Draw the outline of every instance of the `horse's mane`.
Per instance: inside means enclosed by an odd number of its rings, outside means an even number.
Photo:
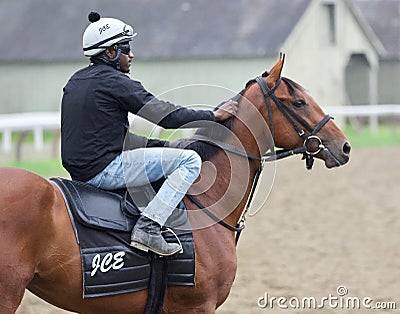
[[[220,122],[216,122],[208,123],[206,127],[200,128],[196,131],[195,135],[199,135],[204,136],[211,139],[215,139],[219,141],[224,141],[224,140],[231,129],[233,117],[224,121]],[[213,156],[219,151],[219,147],[205,142],[189,139],[190,143],[184,149],[190,149],[196,151],[200,156],[203,161],[209,160]],[[218,109],[224,102],[223,102],[214,108],[214,111]]]
[[[230,132],[233,118],[220,122],[214,122],[211,127],[209,126],[203,128],[199,128],[196,132],[195,135],[205,136],[211,139],[215,139],[219,141],[223,141]],[[218,146],[209,144],[209,143],[189,139],[190,143],[184,149],[190,149],[196,151],[201,157],[203,161],[209,160],[213,156],[220,150]],[[286,77],[282,77],[281,80],[287,84],[291,96],[296,97],[296,89],[303,91],[305,90],[301,85],[294,81]],[[234,97],[232,99],[238,101],[248,88],[248,87],[254,83],[256,83],[256,79],[250,79],[245,85],[244,89],[242,90]],[[266,70],[262,75],[262,77],[266,77],[270,74]],[[224,102],[223,102],[214,108],[214,111],[218,109]],[[226,132],[222,131],[226,129]]]

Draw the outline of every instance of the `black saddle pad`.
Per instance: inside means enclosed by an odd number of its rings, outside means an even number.
[[[84,285],[83,297],[87,298],[133,292],[148,288],[152,261],[156,256],[135,249],[129,246],[131,231],[141,213],[125,191],[115,191],[111,192],[98,189],[86,183],[59,178],[52,178],[63,194],[65,199],[78,244],[81,250],[83,281]],[[166,257],[168,273],[167,285],[194,286],[195,266],[194,241],[183,201],[177,210],[171,216],[169,220],[183,247],[183,253],[170,257]],[[164,236],[168,242],[177,242],[174,236],[167,232]]]

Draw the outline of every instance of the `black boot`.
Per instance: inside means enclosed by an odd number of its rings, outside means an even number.
[[[133,229],[131,236],[131,241],[130,246],[146,252],[150,250],[155,253],[162,256],[169,256],[178,253],[182,248],[179,244],[175,243],[167,243],[161,234],[161,226],[154,221],[144,216],[141,215]]]

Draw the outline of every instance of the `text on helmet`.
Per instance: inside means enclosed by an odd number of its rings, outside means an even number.
[[[103,25],[103,26],[99,28],[99,34],[103,34],[101,33],[107,30],[107,29],[111,29],[110,28],[109,24],[107,24]]]

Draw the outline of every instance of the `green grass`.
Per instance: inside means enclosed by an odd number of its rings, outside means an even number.
[[[54,176],[69,177],[68,173],[63,169],[60,159],[47,159],[45,160],[33,160],[13,161],[2,163],[0,163],[0,167],[15,167],[25,169],[44,177],[50,177]]]
[[[386,125],[380,125],[376,133],[372,133],[369,128],[366,126],[356,131],[352,127],[348,126],[343,130],[345,134],[348,138],[353,148],[368,147],[389,146],[400,145],[400,126],[394,127]]]

